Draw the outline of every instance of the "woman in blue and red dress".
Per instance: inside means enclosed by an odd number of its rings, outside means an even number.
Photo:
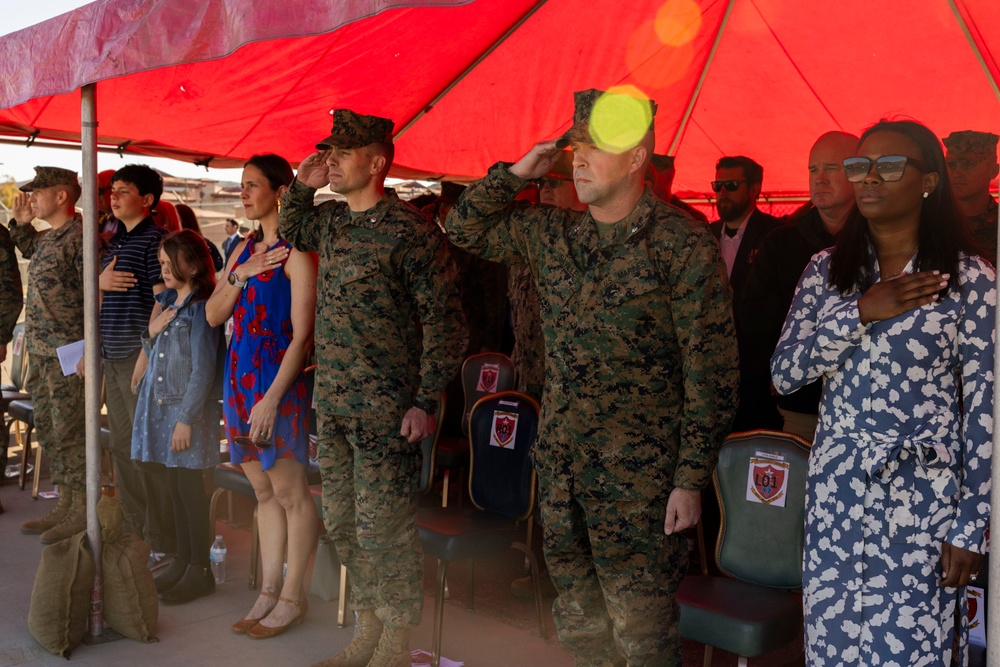
[[[232,632],[260,639],[275,636],[304,618],[307,608],[303,585],[307,561],[317,538],[317,514],[307,484],[309,403],[303,371],[313,340],[316,291],[316,256],[295,250],[278,235],[278,201],[293,179],[290,163],[275,154],[255,155],[244,166],[240,195],[248,219],[259,221],[258,229],[237,246],[205,310],[209,322],[217,326],[233,316],[233,331],[227,358],[227,374],[224,382],[223,409],[231,461],[240,463],[256,493],[263,574],[261,593],[250,611],[232,626]],[[287,544],[287,574],[282,582],[282,566]]]

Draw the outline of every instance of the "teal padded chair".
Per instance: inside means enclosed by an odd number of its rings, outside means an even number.
[[[418,510],[417,525],[424,553],[438,560],[436,583],[434,627],[432,643],[432,667],[438,667],[440,661],[446,575],[450,563],[460,560],[471,560],[516,549],[524,553],[529,562],[533,583],[536,611],[540,636],[546,637],[539,580],[539,569],[536,557],[526,545],[516,541],[518,523],[531,516],[536,500],[536,481],[530,455],[538,430],[539,406],[530,396],[514,391],[504,391],[481,398],[472,408],[469,420],[471,452],[469,476],[469,493],[475,508],[460,509],[454,508],[422,507]],[[473,600],[472,564],[467,591],[467,608],[471,609]]]
[[[711,665],[711,648],[716,647],[738,655],[740,667],[747,665],[749,659],[780,648],[796,639],[803,625],[801,592],[805,489],[810,444],[796,435],[774,431],[758,430],[730,435],[721,448],[719,463],[712,477],[722,517],[715,557],[723,577],[689,576],[682,581],[676,597],[680,605],[680,633],[683,637],[706,645],[705,666]]]

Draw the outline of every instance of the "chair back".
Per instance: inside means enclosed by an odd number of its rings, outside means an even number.
[[[470,455],[469,488],[471,499],[477,508],[517,520],[523,520],[530,516],[534,508],[536,481],[530,453],[538,433],[539,405],[528,395],[514,391],[504,391],[480,399],[472,408],[470,419]]]
[[[11,367],[10,371],[11,383],[18,391],[23,391],[25,386],[26,377],[26,365],[25,324],[22,322],[15,325],[12,335],[11,344]]]
[[[444,414],[446,405],[446,392],[442,392],[436,412],[436,428],[433,433],[421,441],[421,468],[418,487],[418,491],[422,493],[428,489],[433,478],[436,464],[436,453],[439,438],[443,429]]]
[[[716,561],[721,571],[727,575],[759,585],[790,589],[801,587],[805,490],[810,446],[805,440],[792,434],[775,431],[758,430],[730,435],[721,448],[719,462],[713,476],[722,518],[716,550]]]
[[[515,383],[515,370],[513,364],[508,356],[498,352],[487,352],[469,356],[462,365],[462,384],[464,399],[463,415],[461,427],[463,434],[469,435],[469,415],[476,402],[485,396],[498,392],[514,389]]]

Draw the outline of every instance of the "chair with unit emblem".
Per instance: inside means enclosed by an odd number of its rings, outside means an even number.
[[[30,370],[25,347],[24,322],[16,325],[13,331],[11,346],[11,383],[2,387],[2,407],[4,416],[2,449],[0,449],[0,484],[8,461],[8,451],[10,431],[12,427],[17,427],[18,440],[22,448],[21,465],[19,476],[19,486],[23,490],[27,472],[26,468],[30,454],[30,439],[33,428],[33,405],[30,393],[25,389]],[[20,428],[21,423],[26,427],[23,435]]]
[[[527,546],[515,540],[519,522],[531,516],[536,500],[536,481],[529,454],[537,435],[539,406],[530,396],[514,391],[505,391],[481,398],[471,409],[469,424],[471,452],[469,474],[469,493],[475,508],[462,509],[433,507],[423,507],[418,510],[417,524],[424,553],[439,560],[436,581],[432,665],[437,667],[440,659],[446,576],[449,565],[457,560],[470,560],[468,581],[466,592],[467,608],[473,608],[474,559],[515,549],[524,553],[529,562],[540,635],[546,637],[537,559]]]
[[[688,576],[682,581],[676,597],[680,605],[680,633],[682,637],[705,644],[705,666],[711,665],[711,649],[717,647],[738,655],[740,667],[746,667],[748,659],[780,648],[798,638],[803,622],[801,590],[805,487],[810,445],[800,437],[784,432],[758,430],[731,434],[722,446],[713,481],[721,510],[721,523],[715,556],[719,569],[726,577]]]
[[[461,374],[464,402],[461,423],[461,429],[464,436],[468,436],[469,430],[468,424],[470,411],[475,403],[482,398],[494,393],[513,389],[515,381],[515,369],[509,357],[501,353],[493,352],[470,355],[463,364]],[[464,486],[461,471],[468,469],[469,447],[467,437],[447,436],[440,437],[436,451],[436,464],[444,469],[442,492],[442,506],[446,508],[448,501],[451,471],[460,470],[459,491]]]

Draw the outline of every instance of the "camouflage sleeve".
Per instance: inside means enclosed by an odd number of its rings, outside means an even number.
[[[459,197],[446,217],[446,229],[450,240],[458,246],[485,259],[506,264],[524,264],[529,251],[524,231],[538,214],[526,206],[521,206],[513,200],[528,182],[508,171],[509,164],[500,162],[491,167],[486,177],[470,185]]]
[[[434,225],[428,224],[426,235],[422,229],[417,232],[424,236],[420,244],[410,248],[403,259],[403,266],[423,331],[423,349],[420,365],[420,385],[415,399],[438,401],[442,392],[461,367],[468,340],[468,330],[462,307],[457,267],[449,251],[447,241]]]
[[[279,214],[279,234],[291,244],[295,249],[305,252],[318,252],[321,239],[321,228],[316,224],[318,209],[314,204],[315,189],[304,185],[296,179],[284,194],[281,203]]]
[[[22,285],[13,241],[7,230],[0,225],[0,345],[5,345],[11,341],[13,329],[22,310],[23,302]]]
[[[33,255],[39,240],[47,231],[39,232],[29,223],[19,223],[10,225],[10,238],[25,259],[29,259]]]
[[[729,286],[718,246],[706,228],[692,230],[668,274],[670,288],[673,325],[678,337],[683,365],[684,404],[680,423],[680,446],[674,480],[675,487],[696,490],[705,489],[717,461],[719,449],[730,428],[737,407],[739,378],[738,357]]]

